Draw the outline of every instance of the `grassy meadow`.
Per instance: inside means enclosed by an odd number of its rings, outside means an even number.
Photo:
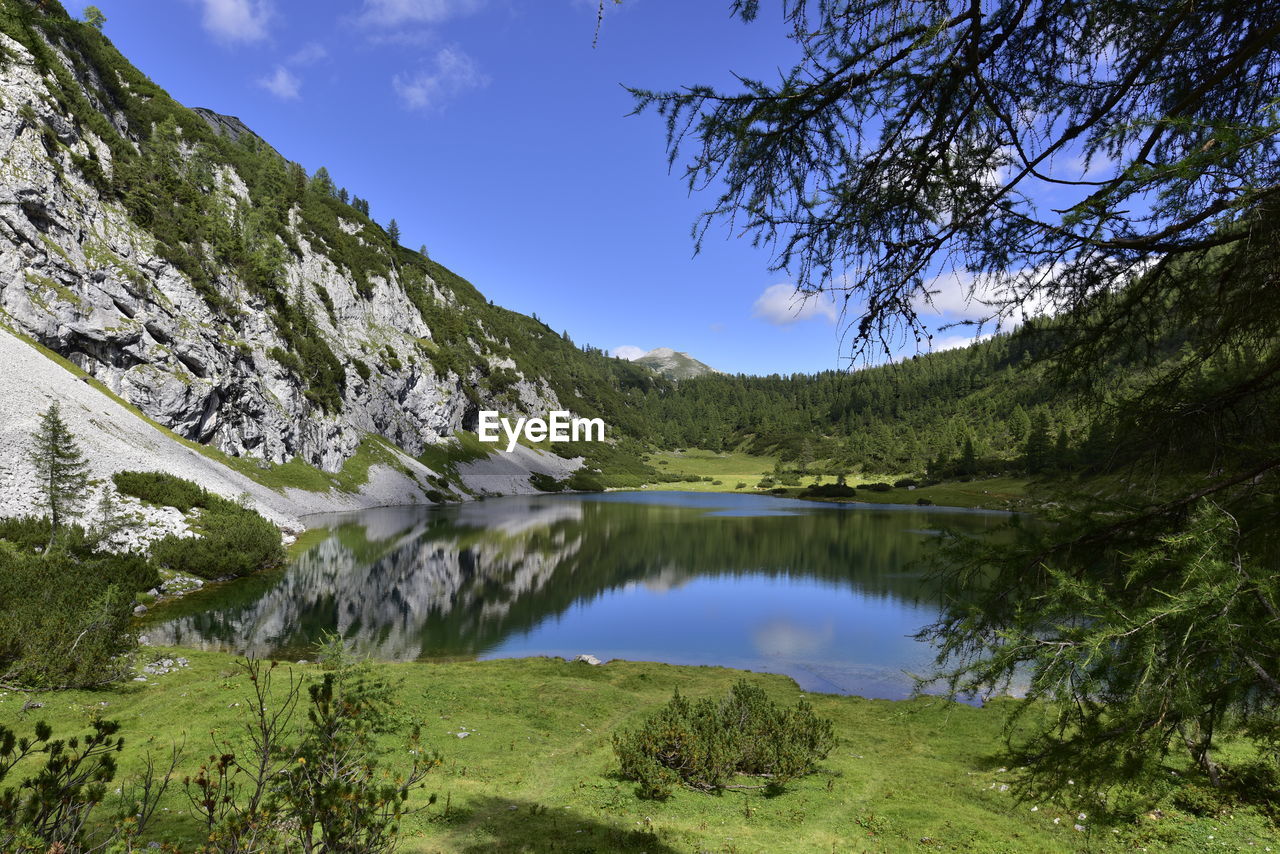
[[[443,762],[428,775],[413,804],[423,808],[404,821],[401,850],[411,852],[820,852],[893,851],[1046,852],[1133,850],[1280,850],[1280,833],[1250,808],[1226,816],[1200,819],[1165,803],[1160,815],[1142,810],[1106,815],[1091,801],[1033,804],[1014,797],[1013,777],[999,751],[1008,700],[981,709],[928,698],[898,702],[806,694],[818,713],[834,720],[838,743],[818,773],[792,784],[781,796],[729,791],[717,796],[679,789],[667,802],[637,799],[633,784],[615,776],[610,736],[665,703],[675,687],[689,697],[722,696],[742,673],[732,670],[617,661],[598,667],[548,658],[441,664],[415,663],[374,665],[400,682],[395,719],[401,730],[420,723],[425,746],[439,751]],[[137,774],[146,750],[167,753],[171,744],[184,745],[185,757],[151,834],[187,846],[200,838],[179,780],[226,740],[237,738],[250,693],[230,654],[147,649],[147,657],[186,656],[190,667],[106,690],[0,694],[0,723],[24,733],[45,719],[59,736],[81,732],[95,715],[119,720],[126,743],[115,785]],[[777,702],[792,705],[802,692],[785,676],[752,675]],[[386,765],[405,766],[403,734],[382,739]],[[319,678],[318,665],[286,665],[307,681]]]
[[[651,454],[650,464],[664,472],[689,475],[711,479],[673,484],[653,484],[644,488],[651,490],[677,489],[681,491],[754,493],[760,480],[773,473],[776,458],[736,452],[719,452],[690,448],[677,451],[659,451]],[[923,498],[937,505],[991,509],[1020,509],[1030,502],[1027,478],[998,477],[946,482],[914,489],[896,488],[884,493],[861,489],[853,501],[875,503],[914,504]],[[908,473],[860,473],[851,475],[846,479],[852,487],[861,483],[892,482],[912,476]],[[828,484],[836,482],[834,475],[805,475],[800,486],[783,487],[786,497],[797,497],[812,483]],[[846,501],[850,499],[814,499],[819,500]],[[744,488],[737,488],[738,483],[746,483]]]

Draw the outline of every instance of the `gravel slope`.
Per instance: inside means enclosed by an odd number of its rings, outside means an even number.
[[[297,530],[305,527],[299,518],[312,513],[337,512],[375,506],[420,503],[426,500],[415,481],[382,464],[370,469],[370,480],[359,495],[332,491],[322,494],[293,489],[280,493],[264,487],[174,440],[9,332],[0,329],[0,515],[18,515],[37,511],[38,498],[27,448],[40,415],[55,400],[61,404],[63,416],[90,462],[92,478],[105,482],[113,472],[132,469],[167,472],[194,482],[211,491],[233,499],[246,494],[257,510],[283,527]],[[178,530],[183,524],[161,511],[147,512],[149,523]],[[405,456],[405,463],[425,476],[431,471]]]

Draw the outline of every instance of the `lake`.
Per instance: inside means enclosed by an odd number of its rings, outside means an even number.
[[[929,672],[933,650],[910,636],[937,617],[939,604],[920,563],[942,527],[978,534],[1004,524],[1008,514],[932,507],[827,504],[755,495],[664,492],[618,492],[602,494],[505,497],[449,506],[389,508],[308,520],[330,533],[281,571],[210,587],[156,610],[155,621],[145,629],[151,642],[291,659],[307,658],[323,632],[339,632],[360,653],[388,660],[457,660],[589,653],[598,657],[722,666],[787,674],[807,690],[896,699],[912,693],[911,673]]]

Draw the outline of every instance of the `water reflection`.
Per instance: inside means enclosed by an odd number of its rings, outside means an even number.
[[[601,496],[511,497],[442,508],[393,508],[322,519],[332,534],[273,577],[249,579],[201,592],[158,615],[168,620],[147,630],[153,641],[290,658],[303,657],[323,631],[338,631],[363,653],[386,659],[595,654],[599,656],[740,667],[788,673],[810,689],[888,697],[905,696],[911,685],[903,670],[923,671],[931,654],[908,636],[938,613],[936,596],[913,567],[939,527],[981,531],[1002,522],[997,514],[914,508],[818,505],[757,496],[672,493],[617,493]]]

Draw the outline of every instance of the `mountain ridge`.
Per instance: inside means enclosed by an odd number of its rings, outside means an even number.
[[[634,363],[644,365],[673,380],[682,380],[721,372],[692,357],[686,352],[679,351],[666,347],[658,347],[630,360]]]

